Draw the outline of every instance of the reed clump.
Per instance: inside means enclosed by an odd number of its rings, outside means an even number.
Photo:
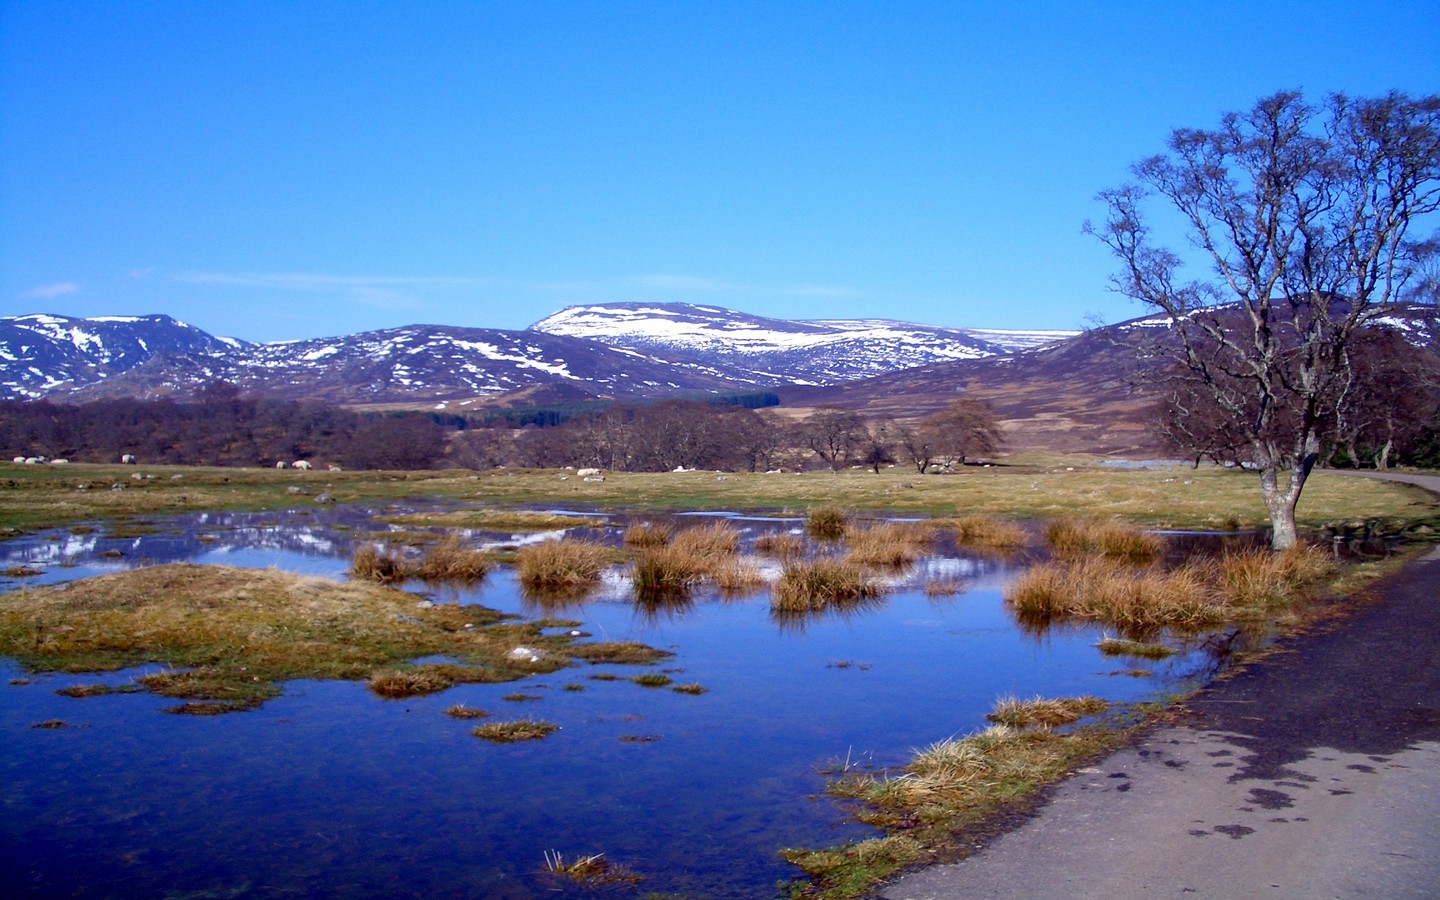
[[[631,524],[624,532],[623,541],[625,545],[640,548],[644,548],[664,546],[670,542],[672,535],[672,529],[667,525],[648,522]]]
[[[1289,605],[1299,596],[1303,596],[1316,584],[1334,575],[1337,570],[1336,562],[1324,551],[1314,546],[1297,546],[1276,554],[1262,548],[1232,550],[1222,555],[1216,563],[1216,576],[1220,587],[1232,605],[1239,607],[1270,610]]]
[[[1199,626],[1222,620],[1226,610],[1215,595],[1202,567],[1186,566],[1167,572],[1155,567],[1140,569],[1106,558],[1088,557],[1075,562],[1059,561],[1033,566],[1010,584],[1004,598],[1021,616],[1042,619],[1072,617],[1098,620],[1132,628],[1168,626]]]
[[[683,529],[674,535],[671,546],[699,558],[713,562],[735,554],[739,545],[739,532],[734,526],[724,522],[716,522],[711,524]]]
[[[808,612],[821,610],[879,596],[881,590],[860,565],[847,561],[822,558],[817,560],[794,562],[786,565],[773,590],[772,609],[784,612]]]
[[[823,540],[835,540],[845,536],[848,524],[848,516],[838,508],[825,506],[813,509],[808,512],[805,527],[807,533],[815,538]]]
[[[403,549],[393,543],[382,546],[367,542],[357,547],[353,553],[349,571],[351,577],[382,584],[393,584],[402,582],[410,578],[411,562],[405,558]]]
[[[532,589],[570,589],[590,586],[597,583],[604,568],[609,564],[611,556],[603,546],[589,541],[563,539],[546,541],[524,547],[516,554],[515,563],[521,584]]]
[[[1030,538],[1024,528],[1012,521],[991,516],[971,515],[952,520],[947,523],[953,531],[957,544],[968,547],[996,550],[1012,550],[1024,547]]]
[[[797,535],[784,532],[773,532],[762,535],[755,540],[754,547],[755,552],[782,560],[786,560],[803,555],[805,548],[805,542]]]
[[[444,673],[428,668],[395,668],[375,672],[367,680],[367,687],[374,693],[382,697],[397,699],[434,693],[445,690],[453,686],[455,682]]]
[[[455,582],[468,584],[483,580],[491,568],[491,562],[484,552],[466,547],[457,536],[450,535],[443,538],[430,547],[423,556],[415,570],[415,574],[421,579],[428,582]]]
[[[912,563],[929,551],[933,531],[921,523],[882,522],[858,529],[851,529],[846,538],[849,551],[848,558],[851,562],[864,566],[899,568]]]
[[[1156,560],[1163,554],[1165,547],[1163,539],[1154,534],[1117,521],[1097,519],[1062,519],[1050,523],[1046,530],[1047,543],[1057,555],[1069,558],[1092,555],[1135,564],[1143,564]]]
[[[1156,564],[1141,568],[1106,557],[1089,556],[1074,560],[1060,560],[1032,567],[1009,585],[1005,599],[1022,617],[1037,619],[1068,617],[1092,619],[1139,631],[1165,626],[1196,627],[1226,620],[1262,617],[1310,598],[1317,586],[1335,573],[1334,563],[1319,549],[1302,547],[1276,554],[1262,549],[1230,550],[1217,559],[1192,561],[1168,570]]]
[[[694,584],[704,578],[709,570],[708,562],[687,548],[678,544],[656,546],[647,550],[636,559],[632,571],[632,579],[636,595],[641,598],[654,598],[683,594]]]
[[[408,556],[402,547],[394,543],[387,543],[381,546],[368,542],[357,547],[352,557],[349,573],[352,577],[384,584],[393,584],[416,578],[429,582],[448,582],[473,583],[482,580],[490,571],[491,563],[485,552],[465,547],[457,536],[448,535],[435,542],[418,558]]]

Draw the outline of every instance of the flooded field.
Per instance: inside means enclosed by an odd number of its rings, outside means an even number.
[[[163,715],[171,701],[142,692],[73,699],[55,692],[75,685],[127,684],[158,665],[108,674],[28,674],[10,661],[0,662],[0,779],[4,782],[3,880],[25,896],[318,897],[538,897],[583,891],[546,873],[547,853],[570,859],[600,853],[644,878],[637,886],[603,890],[674,897],[749,898],[772,896],[778,883],[799,873],[778,856],[780,848],[830,845],[871,833],[821,795],[827,770],[900,765],[920,746],[980,729],[998,697],[1093,695],[1114,700],[1142,700],[1204,676],[1218,663],[1200,646],[1160,661],[1104,657],[1094,646],[1106,634],[1099,625],[1022,630],[1004,606],[1000,593],[1028,559],[963,552],[941,539],[927,557],[889,575],[882,599],[848,614],[776,619],[766,587],[737,598],[704,588],[675,603],[638,605],[624,566],[613,567],[590,595],[557,605],[526,598],[509,566],[499,566],[473,588],[408,586],[437,603],[480,604],[527,618],[565,617],[593,639],[640,641],[675,654],[656,666],[584,665],[505,684],[463,684],[430,696],[383,700],[357,681],[293,681],[257,710],[212,717]],[[0,569],[15,573],[0,584],[6,591],[79,578],[139,565],[180,561],[278,569],[343,579],[356,542],[373,540],[378,510],[340,508],[277,514],[215,514],[32,535],[0,544]],[[560,726],[544,740],[499,745],[472,736],[473,723],[443,714],[454,703],[488,711],[495,720],[535,717]],[[798,520],[727,518],[742,533],[742,556],[765,534],[804,532]],[[561,535],[556,532],[460,532],[471,546],[515,546]],[[568,531],[618,545],[626,519]],[[650,688],[631,680],[640,673],[664,674],[670,681]],[[755,566],[773,579],[780,564],[754,555]],[[676,530],[717,517],[665,518]],[[959,592],[935,595],[935,583],[958,584]]]

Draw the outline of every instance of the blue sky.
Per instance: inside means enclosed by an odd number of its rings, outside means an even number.
[[[572,303],[681,300],[788,318],[881,317],[968,327],[1070,328],[1142,313],[1107,289],[1112,260],[1081,224],[1103,215],[1094,194],[1125,181],[1130,163],[1160,150],[1172,127],[1205,127],[1277,90],[1440,93],[1440,4],[1430,2],[770,2],[142,2],[0,2],[0,315],[47,312],[81,316],[168,313],[214,333],[269,342],[421,323],[520,329]]]

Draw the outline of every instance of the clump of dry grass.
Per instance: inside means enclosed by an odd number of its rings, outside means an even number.
[[[881,590],[869,577],[861,566],[846,561],[829,559],[812,560],[787,564],[774,588],[772,600],[772,609],[785,612],[807,612],[824,610],[833,606],[843,606],[854,601],[878,596]]]
[[[378,696],[394,699],[430,694],[445,690],[453,686],[455,682],[444,673],[431,668],[393,668],[375,672],[367,680],[367,687]]]
[[[420,558],[408,557],[403,548],[396,543],[387,543],[382,547],[368,542],[357,547],[352,557],[349,573],[352,577],[384,584],[395,584],[415,577],[428,582],[450,582],[473,583],[483,579],[490,569],[490,562],[485,553],[465,547],[458,537],[451,535],[432,543]]]
[[[1106,557],[1089,557],[1034,566],[1016,579],[1006,591],[1006,600],[1021,616],[1040,620],[1056,617],[1088,618],[1140,630],[1164,626],[1194,627],[1228,619],[1259,617],[1304,600],[1319,582],[1334,574],[1335,564],[1316,548],[1299,548],[1276,555],[1265,550],[1231,550],[1216,560],[1190,562],[1168,571],[1155,565],[1139,569]]]
[[[848,518],[842,510],[834,507],[819,507],[809,511],[805,527],[808,534],[817,539],[828,540],[838,539],[844,536],[848,525]]]
[[[898,568],[913,562],[929,550],[932,533],[928,527],[921,523],[881,522],[864,528],[851,530],[846,537],[849,549],[848,560],[861,565]]]
[[[451,535],[443,538],[428,549],[415,570],[415,574],[424,581],[433,582],[439,581],[444,582],[475,583],[487,576],[491,563],[485,552],[465,547],[458,537]]]
[[[1013,581],[1006,591],[1005,600],[1022,616],[1041,619],[1060,617],[1088,618],[1129,627],[1194,626],[1215,622],[1225,617],[1225,607],[1214,594],[1201,567],[1188,566],[1167,572],[1157,568],[1137,569],[1104,558],[1087,558],[1074,562],[1053,562],[1032,567]]]
[[[521,584],[534,589],[567,589],[594,585],[611,558],[605,547],[588,541],[563,539],[546,541],[524,547],[516,554],[515,563]]]
[[[393,544],[387,544],[383,547],[367,542],[357,547],[354,552],[349,569],[349,576],[381,584],[392,584],[405,581],[410,577],[411,563],[405,557],[403,549]]]
[[[630,525],[624,532],[623,541],[628,546],[643,548],[664,546],[670,542],[672,535],[672,529],[667,525],[656,523],[645,522]]]
[[[1042,698],[1037,696],[1028,700],[1006,697],[999,700],[993,709],[986,717],[989,721],[1014,728],[1040,727],[1051,728],[1074,723],[1082,718],[1104,712],[1109,707],[1105,700],[1091,696],[1057,699]]]
[[[1221,589],[1232,604],[1241,607],[1269,610],[1288,605],[1307,592],[1311,586],[1335,574],[1337,568],[1332,558],[1319,548],[1308,546],[1296,546],[1280,553],[1258,548],[1230,551],[1222,555],[1216,563],[1216,576]]]
[[[636,595],[643,599],[654,599],[686,593],[692,585],[704,578],[708,570],[707,562],[677,542],[671,545],[652,547],[637,558],[632,568],[632,578]]]
[[[477,726],[472,730],[472,735],[497,743],[509,743],[542,739],[559,730],[559,725],[543,720],[523,719],[510,721],[490,723]]]
[[[705,525],[683,529],[674,535],[671,545],[682,551],[711,562],[736,554],[739,542],[739,532],[734,526],[724,522],[717,522]]]
[[[443,710],[445,714],[453,718],[466,719],[471,719],[488,718],[491,714],[484,709],[466,706],[465,704],[455,704]]]
[[[1049,523],[1046,532],[1047,542],[1056,554],[1066,557],[1096,555],[1110,559],[1138,564],[1148,563],[1160,557],[1164,550],[1164,542],[1158,535],[1112,520],[1088,519],[1063,519]]]
[[[765,584],[765,578],[755,566],[738,560],[730,560],[715,570],[713,576],[716,586],[726,593],[732,595],[744,594],[756,590]]]
[[[1011,521],[990,516],[971,515],[952,520],[947,523],[953,530],[957,543],[964,546],[996,550],[1006,550],[1017,549],[1028,544],[1028,535],[1022,527]]]
[[[776,532],[763,535],[756,539],[754,546],[755,552],[783,560],[787,560],[802,555],[805,548],[804,541],[797,535],[786,533]]]

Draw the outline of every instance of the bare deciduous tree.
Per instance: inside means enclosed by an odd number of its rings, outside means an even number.
[[[1105,222],[1085,227],[1109,246],[1123,264],[1114,281],[1118,290],[1160,312],[1172,327],[1181,377],[1216,403],[1242,431],[1272,525],[1272,546],[1279,550],[1296,544],[1295,507],[1321,449],[1323,432],[1353,380],[1352,337],[1400,298],[1435,252],[1435,242],[1410,239],[1410,227],[1427,225],[1440,206],[1440,97],[1411,98],[1399,92],[1362,100],[1335,95],[1314,106],[1293,91],[1261,99],[1249,112],[1226,114],[1215,130],[1181,129],[1171,133],[1167,151],[1134,166],[1135,183],[1100,194],[1109,209]],[[1180,213],[1192,241],[1214,269],[1208,278],[1185,280],[1181,255],[1154,243],[1147,215],[1150,199],[1158,197]]]

